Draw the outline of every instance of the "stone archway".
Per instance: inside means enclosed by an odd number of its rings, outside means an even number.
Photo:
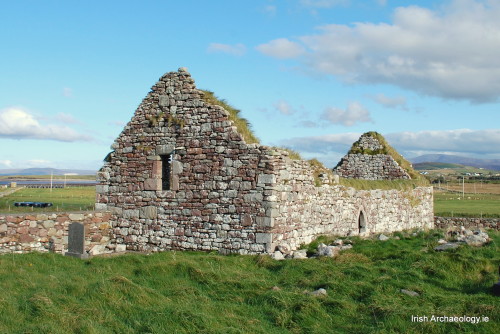
[[[365,215],[363,211],[364,210],[360,210],[358,217],[358,231],[360,235],[365,233],[366,231],[366,220]]]

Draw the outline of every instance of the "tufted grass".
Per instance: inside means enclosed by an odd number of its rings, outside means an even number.
[[[0,333],[430,333],[496,333],[500,328],[500,299],[491,295],[489,289],[498,279],[500,233],[493,234],[494,242],[482,248],[462,247],[454,251],[438,253],[432,250],[443,233],[439,230],[412,236],[408,233],[397,233],[401,240],[380,241],[353,239],[354,248],[334,258],[276,261],[267,256],[224,256],[208,253],[182,252],[167,252],[149,255],[133,254],[111,257],[96,257],[85,261],[53,254],[0,255]],[[411,315],[428,316],[470,316],[489,317],[489,321],[477,324],[463,323],[411,322]],[[303,292],[326,288],[328,296],[314,297]],[[421,296],[411,297],[401,293],[400,288],[418,292]]]
[[[378,189],[385,190],[389,190],[393,189],[398,190],[411,190],[417,187],[426,187],[430,186],[429,182],[424,179],[398,180],[367,180],[359,179],[345,178],[339,177],[340,184],[347,187],[352,187],[359,190],[374,190]]]
[[[259,143],[259,139],[256,137],[251,129],[251,126],[247,119],[243,118],[239,115],[241,111],[235,108],[229,104],[226,100],[216,97],[212,91],[205,90],[201,90],[205,102],[212,105],[217,105],[225,109],[229,114],[229,118],[234,124],[237,128],[239,134],[240,133],[247,144]]]

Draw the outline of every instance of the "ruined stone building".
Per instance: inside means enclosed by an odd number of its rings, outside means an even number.
[[[346,156],[344,156],[334,170],[339,176],[347,178],[354,178],[370,180],[384,180],[407,179],[412,179],[407,171],[398,164],[389,151],[393,154],[400,155],[392,149],[378,133],[372,132],[368,132],[361,136],[359,140],[355,142]]]
[[[112,215],[112,242],[130,250],[157,251],[172,249],[216,250],[222,253],[254,254],[271,252],[280,245],[295,249],[322,234],[353,235],[393,231],[414,228],[429,228],[433,226],[432,187],[418,187],[409,191],[391,190],[358,190],[335,183],[332,173],[318,174],[307,161],[291,159],[287,151],[259,145],[245,140],[235,125],[236,121],[226,109],[210,102],[205,92],[197,89],[189,73],[182,68],[177,72],[167,73],[154,85],[114,143],[103,167],[98,174],[100,183],[97,187],[97,209],[110,211]]]

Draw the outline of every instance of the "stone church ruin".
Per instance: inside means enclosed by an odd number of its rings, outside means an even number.
[[[217,251],[225,254],[232,253],[247,254],[270,253],[280,246],[293,250],[321,235],[366,235],[376,232],[390,232],[404,229],[433,227],[432,187],[418,187],[408,190],[359,190],[339,184],[332,172],[314,168],[309,161],[292,159],[286,150],[264,146],[252,142],[237,125],[238,120],[225,108],[211,102],[205,91],[198,90],[186,69],[182,68],[175,72],[167,73],[153,86],[112,146],[113,152],[106,157],[106,162],[98,174],[96,209],[110,211],[112,230],[109,241],[117,247],[140,251],[159,251],[171,249]],[[393,162],[384,162],[378,158],[377,162],[369,163],[389,177],[410,178],[409,174],[396,164],[392,170]],[[350,172],[352,164],[349,159],[337,169],[340,176],[377,178],[372,170],[366,173]],[[369,138],[361,141],[359,146],[374,153],[382,153],[384,147]],[[354,159],[354,163],[366,164],[366,160]]]

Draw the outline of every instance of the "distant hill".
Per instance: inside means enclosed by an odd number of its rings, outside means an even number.
[[[428,154],[409,159],[413,164],[428,162],[441,163],[457,164],[462,165],[488,169],[493,170],[500,170],[500,159],[484,159],[470,158],[461,156],[441,154]],[[454,168],[452,167],[446,167],[449,168]]]
[[[413,164],[413,168],[417,170],[429,170],[448,169],[461,169],[466,168],[466,166],[459,164],[446,163],[436,162],[423,162],[421,163],[415,163]]]
[[[0,169],[0,176],[24,175],[52,175],[50,174],[57,175],[71,174],[84,175],[91,175],[96,174],[96,170],[87,170],[65,169],[43,168],[29,168],[27,169]]]

